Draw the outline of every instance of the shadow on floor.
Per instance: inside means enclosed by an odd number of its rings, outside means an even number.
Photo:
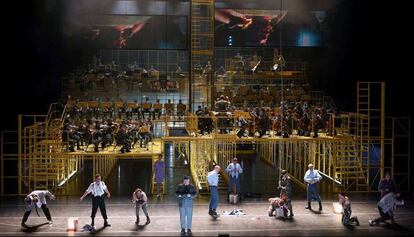
[[[407,226],[402,226],[396,223],[396,224],[387,223],[387,221],[383,226],[384,228],[392,230],[396,230],[400,232],[407,233],[412,231],[412,229],[410,228],[405,227]]]
[[[310,211],[315,214],[322,214],[322,211],[310,209],[307,209]]]
[[[90,231],[90,234],[93,235],[99,234],[101,232],[107,227],[104,226],[97,229],[94,229]]]
[[[136,229],[137,231],[142,230],[144,230],[146,226],[145,224],[143,225],[137,225]]]
[[[22,229],[22,232],[29,233],[37,232],[37,231],[41,229],[40,227],[47,225],[48,225],[48,222],[47,222],[45,223],[44,223],[32,226],[27,226],[26,228]]]

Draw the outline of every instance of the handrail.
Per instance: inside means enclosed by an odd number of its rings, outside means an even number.
[[[66,103],[63,107],[63,109],[60,109],[60,108],[62,104],[57,102],[53,102],[49,107],[48,114],[47,112],[46,119],[46,124],[49,125],[50,125],[51,121],[56,118],[60,118],[58,119],[63,122],[64,116],[66,112],[66,107],[67,107]]]
[[[290,179],[295,183],[301,188],[305,190],[307,189],[307,186],[302,182],[298,179],[291,175],[289,175]]]
[[[49,120],[51,115],[50,115],[52,112],[53,104],[55,103],[50,104],[50,105],[48,109],[48,111],[46,115],[46,122],[47,124]]]
[[[181,116],[171,116],[165,115],[161,116],[162,120],[166,123],[173,122],[182,122],[186,123],[186,128],[189,133],[190,134],[194,133],[194,136],[198,136],[198,121],[205,119],[210,119],[212,123],[212,127],[213,133],[217,133],[220,129],[229,129],[233,131],[240,129],[237,122],[240,116],[235,113],[227,115],[217,115],[213,114],[209,116],[199,116],[189,113],[185,114],[187,115]],[[341,119],[348,118],[348,115],[335,115],[332,113],[328,113],[329,118],[326,124],[323,125],[325,126],[318,129],[327,132],[329,136],[336,136],[334,131],[338,131],[338,127],[335,127],[335,119]],[[300,129],[299,125],[296,121],[294,117],[290,117],[290,124],[289,128],[291,131]],[[309,120],[310,131],[314,132],[315,123],[316,122],[312,119]],[[251,120],[251,125],[256,132],[258,126],[255,120]],[[219,120],[224,120],[231,121],[231,123],[226,123],[220,124]],[[282,113],[278,112],[274,112],[274,117],[280,117]],[[270,116],[269,118],[270,130],[273,130],[272,126],[272,120]],[[359,116],[358,118],[364,118],[364,116]]]
[[[62,114],[60,118],[60,119],[63,123],[67,110],[68,106],[69,105],[65,104]]]

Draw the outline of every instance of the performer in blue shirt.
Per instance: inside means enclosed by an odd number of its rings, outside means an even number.
[[[219,176],[220,168],[221,170],[220,166],[216,165],[214,168],[214,170],[208,173],[207,178],[207,179],[210,189],[211,196],[210,201],[209,208],[209,212],[208,214],[212,216],[217,216],[216,207],[217,209],[219,199],[218,188],[217,190]]]
[[[307,198],[308,204],[306,208],[307,209],[311,209],[311,205],[312,197],[313,196],[316,198],[319,203],[319,211],[322,211],[322,205],[320,196],[318,190],[318,184],[319,182],[322,178],[322,176],[320,175],[318,170],[314,170],[313,164],[309,164],[308,166],[309,170],[305,173],[304,180],[307,184]]]
[[[227,172],[229,176],[229,180],[228,193],[231,193],[234,185],[235,187],[236,185],[236,193],[240,194],[240,181],[239,183],[240,174],[243,173],[243,170],[241,166],[238,162],[238,160],[239,159],[235,158],[233,159],[233,163],[231,163],[227,166],[226,171]]]

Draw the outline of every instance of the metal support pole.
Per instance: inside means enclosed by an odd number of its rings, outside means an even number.
[[[22,195],[22,148],[21,150],[22,142],[22,116],[20,113],[18,116],[18,194],[21,195]]]
[[[384,177],[384,165],[385,167],[384,159],[385,159],[384,155],[385,147],[384,149],[385,143],[385,101],[385,82],[381,82],[381,139],[381,163],[381,177]]]
[[[4,140],[4,133],[2,130],[1,135],[1,158],[0,156],[1,162],[0,166],[1,172],[1,195],[4,195],[4,154],[3,156],[4,150],[3,142]]]

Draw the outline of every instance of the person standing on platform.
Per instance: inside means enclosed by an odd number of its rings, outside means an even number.
[[[390,220],[392,224],[395,224],[394,215],[394,210],[396,209],[397,205],[404,205],[404,201],[399,199],[401,195],[400,191],[394,191],[396,192],[391,192],[387,194],[380,200],[378,204],[378,208],[380,215],[381,216],[373,220],[369,220],[369,222],[370,226],[377,225],[380,223],[384,223],[385,221]]]
[[[391,176],[389,172],[386,172],[385,175],[386,176],[382,179],[380,181],[378,185],[378,191],[382,192],[381,193],[381,199],[387,194],[396,190],[396,186],[394,180],[391,179]]]
[[[158,158],[158,159],[154,164],[155,176],[155,180],[157,187],[157,198],[160,197],[161,197],[161,185],[163,184],[165,177],[165,164],[163,160],[161,154]]]
[[[229,177],[229,183],[228,192],[229,194],[232,192],[233,186],[236,186],[236,193],[240,194],[240,181],[239,183],[240,174],[243,173],[243,170],[241,166],[238,162],[238,158],[234,158],[232,163],[231,163],[227,166],[226,171],[228,173]]]
[[[178,203],[179,207],[180,215],[181,235],[184,236],[186,232],[186,228],[187,230],[187,234],[190,235],[193,233],[191,232],[192,224],[193,200],[196,196],[196,191],[195,187],[191,184],[190,183],[190,177],[188,176],[184,176],[183,181],[183,183],[178,186],[176,191],[175,194],[178,199]]]
[[[101,181],[101,177],[99,173],[95,177],[95,181],[92,183],[90,185],[80,199],[81,202],[87,195],[91,193],[93,196],[92,203],[91,222],[91,226],[94,227],[94,221],[95,217],[98,207],[99,207],[101,213],[104,220],[104,227],[108,227],[111,226],[107,221],[107,217],[105,204],[104,199],[104,194],[106,193],[109,199],[111,195],[107,187],[103,181]]]
[[[279,182],[280,196],[283,200],[284,196],[286,199],[288,209],[290,214],[289,215],[290,218],[294,216],[291,201],[293,192],[292,191],[292,187],[291,180],[286,170],[282,170]]]
[[[211,198],[210,196],[209,210],[208,214],[212,216],[217,216],[216,208],[217,208],[219,200],[218,188],[219,174],[221,167],[217,165],[214,168],[214,170],[208,173],[207,177],[208,185],[209,183]]]
[[[304,208],[308,209],[312,209],[311,206],[311,202],[314,196],[316,198],[319,204],[319,211],[322,211],[322,205],[320,196],[318,190],[318,184],[322,178],[322,177],[319,173],[319,171],[314,169],[313,164],[309,164],[308,166],[309,170],[305,173],[304,180],[307,184],[307,199],[308,205]]]
[[[338,196],[339,200],[339,204],[341,204],[343,209],[342,221],[343,225],[348,226],[355,225],[359,226],[359,221],[357,217],[351,217],[352,212],[351,208],[351,204],[350,200],[345,194],[341,192]]]
[[[41,208],[47,219],[49,225],[53,224],[50,212],[47,206],[46,197],[47,195],[50,199],[54,201],[55,197],[50,191],[46,190],[36,190],[28,194],[24,200],[25,206],[25,211],[21,224],[22,227],[27,227],[26,222],[34,206],[35,209],[38,216],[38,213],[37,208]]]
[[[147,210],[147,201],[148,199],[146,194],[139,188],[138,188],[133,192],[132,197],[132,201],[135,205],[136,209],[136,225],[139,225],[139,212],[141,207],[146,217],[146,221],[145,225],[147,225],[150,223],[150,219]]]

